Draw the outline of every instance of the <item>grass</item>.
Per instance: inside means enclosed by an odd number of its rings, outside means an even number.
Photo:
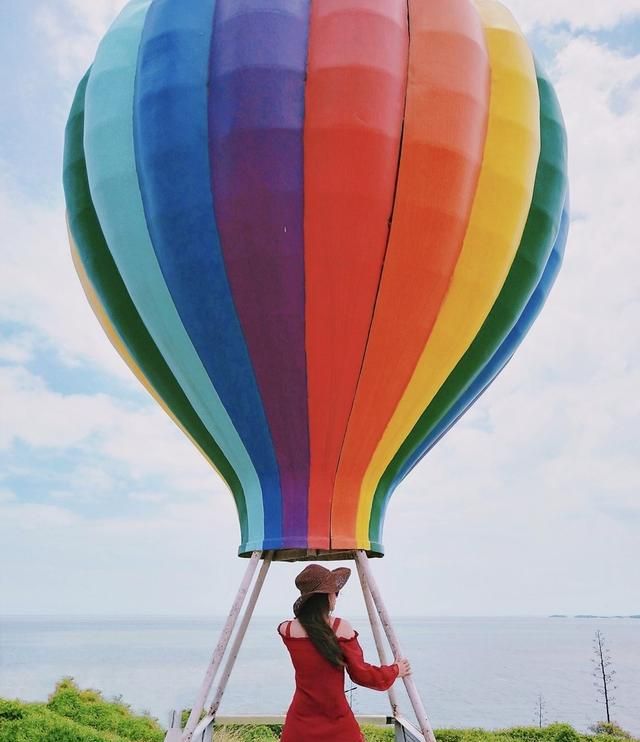
[[[117,699],[107,701],[98,690],[81,690],[70,678],[65,678],[58,683],[47,703],[29,703],[0,699],[0,742],[163,742],[165,732],[156,720],[147,715],[135,715],[128,705]],[[580,734],[567,724],[553,724],[542,728],[522,727],[493,731],[478,729],[454,729],[436,730],[437,742],[631,742],[633,738],[615,725],[598,724],[594,728],[594,734]],[[278,742],[282,727],[278,724],[260,725],[246,725],[231,724],[216,728],[215,742]],[[393,730],[389,727],[362,725],[367,742],[393,742]]]

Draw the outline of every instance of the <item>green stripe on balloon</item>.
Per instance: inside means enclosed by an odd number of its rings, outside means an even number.
[[[240,520],[242,543],[246,541],[247,514],[243,491],[238,477],[192,407],[163,358],[141,319],[130,297],[109,251],[93,205],[89,188],[83,144],[84,132],[84,104],[89,71],[78,85],[65,132],[64,167],[63,182],[71,232],[79,252],[82,263],[105,311],[127,349],[151,385],[221,474],[231,490]]]
[[[131,298],[147,329],[188,399],[234,469],[242,485],[248,512],[249,541],[262,543],[264,535],[261,485],[253,463],[197,352],[176,308],[156,257],[146,220],[135,159],[133,123],[134,115],[133,105],[139,48],[150,0],[132,0],[120,13],[99,45],[86,89],[84,148],[91,196],[109,249]]]
[[[416,424],[390,463],[377,486],[370,519],[369,538],[377,539],[385,509],[385,502],[402,478],[406,464],[427,442],[436,427],[447,415],[495,352],[517,321],[542,274],[559,229],[567,184],[567,152],[566,133],[558,101],[552,86],[542,70],[536,65],[540,101],[541,147],[531,207],[519,248],[504,285],[492,309],[476,337]]]

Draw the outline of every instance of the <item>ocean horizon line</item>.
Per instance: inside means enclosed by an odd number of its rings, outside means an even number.
[[[227,613],[181,614],[175,613],[39,613],[33,612],[17,613],[0,613],[0,620],[33,619],[72,620],[174,620],[178,621],[193,620],[201,621],[227,618]],[[562,618],[599,619],[640,619],[640,614],[610,613],[566,613],[508,614],[437,614],[394,614],[394,620],[439,619],[483,619],[542,619],[549,618],[558,619]],[[273,614],[254,614],[251,619],[276,619],[281,618],[283,614]],[[368,614],[348,613],[354,620],[361,619],[368,619]]]

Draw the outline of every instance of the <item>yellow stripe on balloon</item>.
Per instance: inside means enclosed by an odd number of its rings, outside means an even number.
[[[362,483],[357,518],[357,548],[370,548],[368,533],[371,505],[376,487],[387,466],[421,415],[471,343],[485,320],[505,280],[519,244],[531,204],[536,170],[540,149],[539,100],[534,63],[528,44],[508,10],[494,0],[475,0],[484,27],[491,68],[491,86],[488,128],[482,167],[464,243],[448,290],[431,333],[408,385],[377,446]]]
[[[189,439],[218,474],[220,473],[215,465],[196,441],[184,427],[156,391],[136,362],[128,350],[104,309],[101,301],[94,288],[82,262],[78,249],[70,229],[67,227],[71,252],[72,261],[89,304],[108,338],[114,348],[139,381],[173,421]],[[222,482],[229,488],[224,478],[220,475]]]

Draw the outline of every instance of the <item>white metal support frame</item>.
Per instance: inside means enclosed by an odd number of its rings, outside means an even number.
[[[227,618],[203,680],[198,696],[189,716],[182,738],[182,742],[190,742],[193,733],[206,702],[216,673],[221,663],[250,584],[259,562],[261,551],[256,550],[252,553],[241,583]]]
[[[390,621],[387,611],[369,565],[365,550],[356,550],[356,561],[361,567],[367,584],[380,617],[383,626],[396,660],[402,658],[403,656],[397,636]],[[415,713],[418,724],[427,742],[436,742],[435,736],[413,679],[412,675],[407,675],[403,679],[406,690]]]
[[[272,556],[273,552],[266,552],[259,572],[255,582],[246,608],[241,622],[237,631],[215,695],[213,701],[209,710],[209,714],[215,717],[224,693],[226,686],[234,665],[244,638],[247,628],[252,616],[256,603],[272,561]]]
[[[277,551],[253,551],[241,583],[208,667],[196,701],[192,709],[184,731],[180,734],[178,721],[174,718],[164,742],[211,742],[215,719],[228,681],[241,647],[258,598],[273,560],[277,558]],[[403,656],[399,644],[368,562],[368,558],[364,549],[349,553],[355,560],[372,630],[381,664],[388,664],[382,635],[378,621],[379,617],[396,660]],[[420,728],[421,733],[399,714],[397,698],[393,685],[388,691],[393,716],[396,721],[396,734],[400,723],[405,740],[422,738],[428,742],[436,742],[433,732],[412,676],[404,676],[403,681]],[[231,640],[231,636],[261,557],[263,561],[233,642],[211,705],[206,716],[199,720],[208,698],[214,679]],[[410,729],[414,734],[406,737]]]
[[[374,639],[378,653],[380,664],[385,665],[389,664],[384,646],[384,642],[370,589],[360,562],[356,559],[356,566]],[[387,690],[393,716],[396,717],[399,711],[397,696],[393,685]]]
[[[181,726],[181,715],[179,711],[173,710],[171,713],[169,723],[169,728],[165,737],[165,742],[181,742],[182,733]]]
[[[191,742],[212,742],[213,736],[213,729],[217,712],[229,678],[238,655],[258,598],[264,583],[267,573],[272,562],[273,551],[265,551],[262,565],[252,589],[247,605],[230,650],[212,703],[207,713],[199,722],[193,731],[191,737]],[[164,742],[172,742],[166,738]]]

